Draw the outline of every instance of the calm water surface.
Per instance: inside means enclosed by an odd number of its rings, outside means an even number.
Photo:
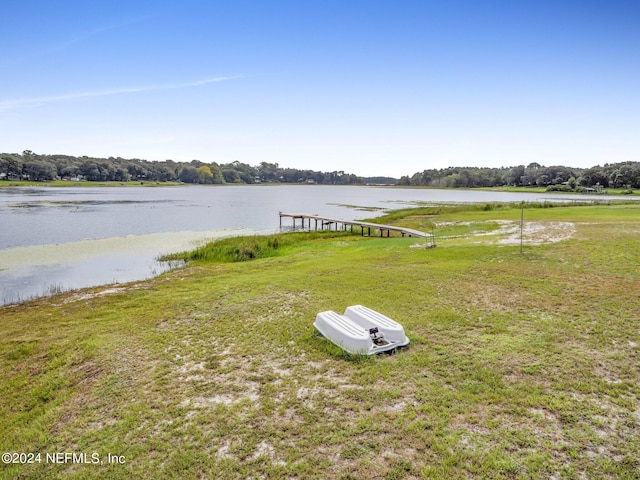
[[[279,211],[317,214],[347,220],[370,218],[381,214],[383,209],[401,208],[429,203],[515,201],[552,201],[588,199],[593,201],[593,196],[558,195],[454,190],[402,189],[381,187],[321,186],[201,186],[105,188],[95,187],[61,188],[0,188],[0,218],[3,225],[0,237],[0,305],[60,291],[110,283],[118,283],[151,277],[169,268],[155,259],[160,255],[191,248],[208,239],[237,234],[273,232],[279,227]]]

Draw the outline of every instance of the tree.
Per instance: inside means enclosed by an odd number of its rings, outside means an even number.
[[[211,183],[217,184],[221,184],[224,183],[224,178],[221,171],[220,167],[215,163],[214,163],[210,165],[210,171],[212,175],[212,178]]]
[[[63,155],[58,155],[56,156],[50,156],[46,159],[50,162],[53,162],[57,170],[57,175],[60,177],[73,177],[78,175],[79,164],[75,158]]]
[[[597,167],[592,167],[581,172],[581,173],[577,180],[578,185],[585,187],[592,187],[596,185],[599,185],[606,188],[609,186],[609,179],[601,166],[595,166]]]
[[[197,173],[198,183],[203,184],[209,184],[213,183],[214,177],[209,166],[203,165],[197,168]]]
[[[566,182],[573,176],[575,176],[574,172],[570,169],[566,167],[562,166],[551,166],[544,169],[544,174],[548,179],[548,184],[561,184]]]
[[[30,160],[25,163],[23,168],[24,172],[28,175],[30,180],[37,181],[46,181],[55,179],[57,174],[57,170],[53,164],[38,159],[36,160]]]
[[[609,183],[616,188],[622,188],[627,187],[638,188],[640,181],[640,170],[638,162],[625,162],[620,164],[616,164],[609,177]]]
[[[150,180],[162,181],[160,182],[168,181],[172,181],[176,179],[175,170],[165,163],[159,163],[155,164],[149,164],[149,173],[151,176]]]
[[[274,182],[278,181],[278,163],[261,162],[261,163],[258,167],[259,174],[263,181]]]
[[[363,178],[341,171],[329,173],[280,167],[277,163],[262,162],[259,166],[253,166],[237,161],[227,164],[219,165],[215,163],[208,164],[199,160],[193,160],[189,163],[177,162],[171,160],[161,161],[149,161],[141,159],[125,159],[120,157],[96,158],[85,156],[77,157],[66,155],[40,155],[26,149],[22,154],[0,153],[0,178],[14,178],[26,174],[25,165],[29,164],[30,175],[39,178],[51,177],[51,170],[45,169],[41,163],[29,162],[43,162],[53,167],[56,171],[56,175],[62,177],[82,176],[89,181],[127,181],[132,180],[169,181],[177,179],[186,183],[210,183],[241,182],[249,184],[261,178],[266,181],[296,183],[312,181],[318,183],[351,184],[363,183]],[[199,173],[200,166],[208,169],[201,169]]]
[[[115,181],[124,182],[129,181],[131,180],[131,176],[128,171],[124,168],[120,166],[118,166],[115,170],[113,177],[114,182]]]
[[[179,180],[185,183],[198,183],[198,172],[196,168],[190,165],[184,165],[179,171],[178,176]]]
[[[22,161],[18,155],[6,154],[2,154],[0,157],[0,173],[5,173],[7,177],[14,176],[18,176],[22,173],[23,165]]]
[[[510,170],[509,175],[509,185],[520,186],[523,184],[522,182],[525,175],[525,169],[524,165],[519,165],[521,166],[514,167]]]
[[[87,180],[92,181],[100,181],[100,171],[96,163],[92,161],[84,161],[79,169],[79,173],[84,176]]]
[[[131,178],[135,180],[146,179],[148,175],[148,171],[142,163],[140,162],[131,161],[127,168],[129,174],[130,174]]]
[[[254,167],[236,160],[234,162],[227,164],[223,164],[221,167],[225,181],[229,183],[233,183],[236,176],[229,172],[236,172],[240,182],[251,184],[255,182],[255,177],[258,176],[258,170]]]
[[[239,173],[234,169],[224,168],[226,169],[221,170],[225,182],[228,183],[241,183],[241,179]]]

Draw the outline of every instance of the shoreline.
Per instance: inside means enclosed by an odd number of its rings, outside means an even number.
[[[323,186],[348,187],[369,187],[426,190],[461,191],[478,191],[516,193],[528,193],[558,195],[587,195],[596,198],[611,196],[626,198],[640,197],[640,190],[632,190],[632,193],[627,193],[629,189],[621,188],[607,188],[601,193],[588,193],[576,191],[547,191],[545,187],[523,187],[513,186],[479,187],[470,188],[464,187],[440,187],[382,184],[320,184],[267,182],[251,183],[192,184],[177,182],[146,182],[132,181],[128,182],[72,181],[61,180],[42,182],[1,180],[0,189],[5,188],[66,188],[71,187],[88,188],[92,187],[99,188],[162,187],[204,187],[255,186],[302,186],[306,187]]]
[[[144,280],[154,277],[174,268],[169,262],[161,261],[159,257],[194,249],[207,242],[223,238],[261,233],[250,229],[223,229],[208,231],[184,231],[92,239],[56,244],[26,246],[0,250],[0,284],[1,290],[0,305],[16,304],[57,293]]]

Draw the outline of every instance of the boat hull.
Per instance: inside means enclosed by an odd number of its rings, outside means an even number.
[[[376,311],[357,305],[346,308],[344,316],[332,311],[318,312],[313,326],[325,337],[341,348],[350,353],[368,355],[389,351],[408,344],[409,340],[400,324]]]

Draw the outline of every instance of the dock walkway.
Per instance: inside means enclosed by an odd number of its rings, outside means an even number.
[[[293,229],[296,230],[296,220],[301,220],[301,226],[304,231],[306,222],[306,228],[311,232],[311,222],[314,221],[314,230],[331,230],[334,225],[336,231],[349,228],[353,231],[354,226],[361,228],[361,236],[372,236],[372,229],[375,235],[376,230],[380,232],[380,237],[390,237],[390,232],[398,232],[403,236],[425,238],[428,247],[435,247],[435,235],[417,230],[403,227],[380,224],[368,222],[334,219],[317,215],[302,213],[289,213],[279,212],[280,220],[280,227],[282,230],[282,221],[283,217],[292,219],[293,223]],[[365,228],[367,232],[365,235]]]

